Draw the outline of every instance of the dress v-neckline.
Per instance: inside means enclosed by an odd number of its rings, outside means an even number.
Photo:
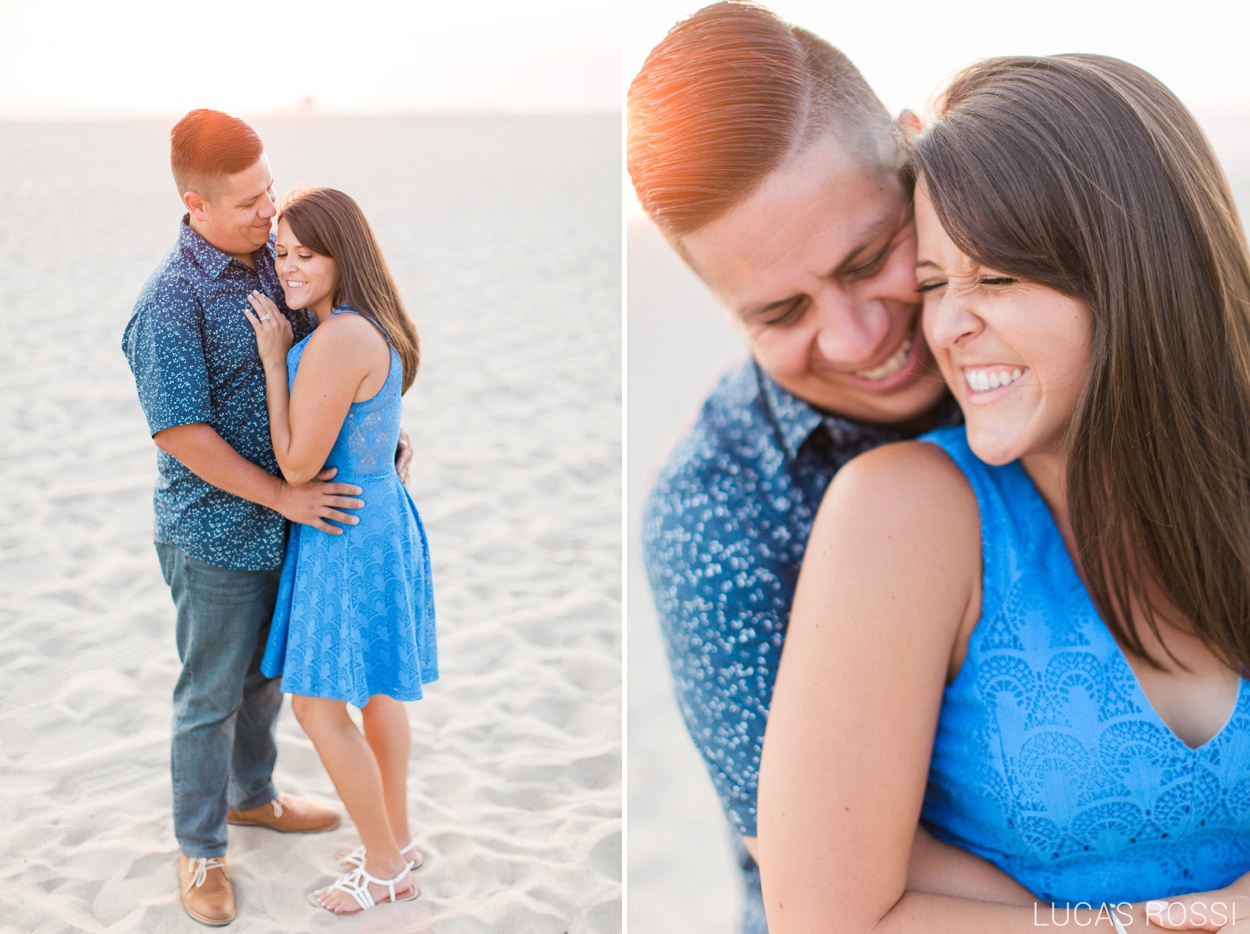
[[[1045,533],[1051,537],[1050,550],[1061,552],[1064,569],[1079,590],[1082,607],[1097,624],[1097,630],[1110,644],[1118,664],[1123,667],[1132,685],[1138,705],[1146,710],[1173,741],[1190,753],[1202,753],[1225,734],[1245,701],[1247,679],[1240,677],[1233,705],[1220,728],[1209,738],[1197,746],[1191,746],[1185,742],[1158,712],[1145,690],[1122,648],[1110,631],[1093,602],[1083,580],[1076,571],[1074,562],[1051,511],[1032,479],[1018,460],[1007,466],[1018,472],[1017,480],[1027,488],[1026,494],[1045,515]]]

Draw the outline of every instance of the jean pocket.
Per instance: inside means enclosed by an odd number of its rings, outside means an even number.
[[[188,589],[198,603],[227,607],[241,607],[266,602],[271,604],[276,590],[277,572],[224,569],[184,554],[183,559]]]

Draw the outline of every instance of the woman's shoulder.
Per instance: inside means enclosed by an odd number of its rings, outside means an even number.
[[[343,341],[386,342],[385,338],[377,326],[365,316],[347,307],[336,310],[327,320],[318,325],[314,331],[314,335],[322,335],[323,339],[330,338]]]
[[[357,313],[336,313],[317,326],[308,339],[308,350],[315,355],[330,354],[337,358],[345,354],[357,354],[372,358],[381,356],[382,352],[389,349],[389,344],[378,328],[368,319]]]
[[[836,473],[820,509],[813,534],[814,541],[856,541],[879,553],[883,560],[909,567],[914,578],[927,578],[931,568],[952,569],[952,562],[967,560],[969,570],[979,562],[981,540],[978,501],[966,475],[945,450],[934,444],[918,441],[907,441],[880,446],[855,458]]]
[[[930,660],[948,678],[956,665],[961,633],[967,631],[977,615],[981,566],[981,536],[977,501],[965,475],[945,451],[930,443],[910,441],[881,446],[853,459],[836,474],[822,503],[808,543],[800,584],[809,607],[814,594],[817,603],[840,607],[840,614],[851,621],[873,620],[873,627],[891,627],[898,645],[931,650]],[[795,619],[822,619],[822,613],[800,614],[796,595]]]
[[[836,494],[854,501],[865,501],[874,508],[880,508],[883,502],[892,502],[909,509],[943,513],[951,509],[975,508],[975,497],[968,477],[945,446],[918,440],[886,444],[855,457],[836,474],[830,488],[830,495]]]

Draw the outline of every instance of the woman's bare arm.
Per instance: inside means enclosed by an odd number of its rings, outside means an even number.
[[[771,932],[869,932],[886,916],[906,891],[910,853],[919,817],[936,723],[954,646],[976,599],[980,567],[980,541],[975,498],[958,468],[935,446],[913,443],[883,447],[855,460],[836,475],[814,524],[798,586],[770,710],[761,766],[759,833],[764,899]]]
[[[304,350],[295,382],[289,392],[285,354],[291,345],[290,326],[267,297],[255,292],[250,300],[256,313],[245,311],[257,337],[258,351],[265,369],[271,439],[279,468],[289,483],[302,483],[318,474],[335,443],[352,403],[366,384],[376,389],[384,382],[390,362],[389,348],[381,334],[369,322],[357,315],[337,315],[319,325]]]

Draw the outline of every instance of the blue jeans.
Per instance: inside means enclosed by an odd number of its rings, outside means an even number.
[[[177,609],[176,642],[182,668],[174,690],[171,762],[175,835],[183,854],[190,857],[224,856],[227,842],[226,808],[246,809],[262,806],[277,797],[271,778],[276,758],[274,726],[282,700],[279,681],[264,677],[259,669],[275,603],[280,571],[241,571],[224,569],[202,562],[167,544],[158,542],[156,547],[162,570]]]

